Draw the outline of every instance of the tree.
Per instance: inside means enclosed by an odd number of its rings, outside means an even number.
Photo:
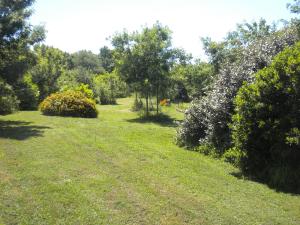
[[[25,86],[19,84],[23,82],[23,77],[26,72],[35,62],[35,58],[30,49],[33,45],[42,41],[45,37],[45,32],[43,26],[32,27],[28,22],[31,12],[30,8],[34,1],[32,0],[20,0],[16,1],[2,0],[0,2],[0,75],[0,79],[6,90],[12,90],[4,93],[9,94],[11,101],[6,101],[5,106],[1,104],[0,108],[5,107],[7,111],[11,112],[17,108],[15,93],[19,94]],[[10,109],[8,102],[12,103]],[[23,103],[21,98],[21,107]]]
[[[38,86],[40,94],[39,101],[41,101],[51,94],[58,91],[59,89],[57,81],[59,77],[63,75],[66,71],[67,65],[67,54],[56,48],[46,46],[45,44],[40,46],[36,46],[34,50],[35,54],[37,58],[37,64],[28,72],[32,77],[32,81]]]
[[[109,104],[116,104],[116,98],[124,97],[128,96],[128,88],[125,82],[121,80],[120,76],[116,73],[116,71],[111,72],[113,73],[108,73],[99,75],[94,78],[93,80],[94,92],[99,101],[102,105]]]
[[[271,25],[268,25],[265,19],[261,19],[257,22],[255,21],[251,23],[245,22],[237,25],[236,30],[228,33],[224,40],[225,41],[218,42],[212,41],[210,37],[202,38],[203,47],[205,51],[208,56],[210,61],[214,67],[217,74],[220,70],[222,63],[232,63],[236,61],[241,57],[242,57],[241,53],[242,49],[246,47],[252,43],[252,42],[270,35],[271,33],[275,32],[276,28],[275,24]]]
[[[128,34],[127,32],[115,35],[112,40],[112,43],[114,47],[114,54],[116,58],[116,67],[126,82],[135,88],[135,90],[140,92],[142,96],[146,98],[146,115],[149,116],[149,100],[152,94],[156,96],[156,111],[158,115],[159,98],[163,85],[168,78],[168,73],[174,61],[174,49],[171,48],[171,31],[167,28],[158,23],[157,23],[150,28],[146,27],[139,33]]]
[[[86,70],[93,74],[98,74],[103,73],[105,72],[102,66],[101,65],[102,63],[98,56],[90,51],[85,50],[81,50],[71,55],[71,69],[78,69],[78,68]]]
[[[299,14],[300,12],[300,1],[298,0],[294,0],[293,2],[295,3],[289,3],[287,4],[287,8],[289,9],[291,13]]]
[[[102,67],[102,63],[100,58],[95,54],[90,51],[84,50],[82,50],[77,52],[70,55],[69,54],[68,61],[68,70],[71,71],[67,75],[73,76],[72,79],[74,81],[78,84],[77,85],[81,83],[86,84],[92,87],[93,83],[93,78],[98,74],[104,74],[106,70]],[[71,79],[66,78],[63,80],[69,80]]]
[[[295,46],[287,48],[275,57],[271,65],[258,72],[253,83],[245,83],[239,91],[235,99],[235,112],[232,125],[233,133],[233,140],[236,148],[244,152],[245,157],[242,158],[241,167],[243,171],[259,178],[267,180],[270,183],[277,186],[300,189],[299,175],[300,169],[299,163],[300,157],[300,54],[300,41]]]
[[[101,66],[105,69],[106,72],[110,73],[114,70],[115,64],[113,57],[113,53],[111,49],[110,49],[106,46],[105,46],[100,49],[99,57],[101,62]]]
[[[30,46],[43,40],[45,36],[44,30],[41,26],[33,28],[27,21],[31,14],[30,7],[33,3],[33,0],[11,1],[6,0],[2,0],[0,3],[0,55],[1,60],[0,65],[0,77],[1,77],[10,84],[12,84],[17,80],[23,76],[25,72],[34,62],[34,58],[30,51]]]
[[[206,95],[209,90],[212,83],[214,76],[214,72],[213,67],[210,63],[201,62],[199,59],[195,64],[188,63],[190,64],[177,64],[172,68],[171,73],[171,85],[170,92],[174,93],[171,95],[173,100],[178,100],[187,101],[196,98],[200,98]]]

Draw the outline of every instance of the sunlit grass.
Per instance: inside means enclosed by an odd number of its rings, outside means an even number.
[[[173,224],[300,224],[300,197],[282,193],[278,193],[264,185],[234,177],[238,171],[228,164],[203,156],[199,153],[187,151],[176,146],[173,140],[176,128],[173,120],[183,120],[183,115],[175,110],[175,105],[161,108],[168,117],[161,117],[168,120],[142,120],[134,113],[129,110],[132,99],[119,99],[117,106],[98,106],[100,116],[96,119],[65,118],[44,116],[37,112],[21,112],[0,118],[0,224]]]

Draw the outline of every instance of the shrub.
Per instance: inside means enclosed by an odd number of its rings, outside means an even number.
[[[92,118],[97,117],[98,112],[97,111],[95,102],[91,99],[87,98],[84,94],[78,91],[73,91],[69,90],[64,92],[56,93],[53,94],[48,97],[41,103],[39,107],[42,113],[46,115],[68,116],[81,117]]]
[[[16,83],[16,85],[14,86],[16,94],[20,102],[19,106],[20,110],[36,110],[38,106],[39,95],[39,91],[37,85],[32,82],[31,76],[27,74],[28,75],[25,75],[23,80]]]
[[[283,50],[286,46],[290,46],[299,40],[296,28],[292,27],[288,27],[280,31],[253,41],[241,49],[236,60],[232,61],[225,59],[215,80],[211,90],[207,95],[200,100],[194,100],[190,108],[186,111],[185,118],[177,134],[177,143],[188,147],[201,144],[212,144],[221,156],[226,150],[232,146],[231,134],[229,126],[232,116],[234,112],[234,107],[233,100],[244,81],[252,82],[255,74],[257,71],[269,65],[272,61],[273,57]]]
[[[18,110],[18,106],[19,102],[11,86],[7,84],[3,81],[0,78],[0,115],[4,115],[12,113],[17,110]]]
[[[277,55],[270,66],[258,72],[255,77],[255,81],[251,84],[245,83],[238,93],[235,99],[235,113],[232,126],[233,132],[233,139],[235,146],[243,151],[246,156],[241,160],[242,170],[259,178],[264,179],[274,185],[281,186],[287,184],[291,188],[300,188],[300,173],[295,173],[300,171],[300,142],[299,144],[300,135],[300,41],[293,47],[287,48],[281,53]]]
[[[241,159],[245,156],[244,152],[243,152],[240,150],[234,147],[229,149],[222,155],[222,159],[226,162],[230,163],[237,167],[239,167],[241,162]]]
[[[74,91],[78,91],[84,94],[87,98],[92,99],[94,99],[94,94],[92,89],[90,89],[88,84],[84,84],[82,83],[74,89],[76,90]]]

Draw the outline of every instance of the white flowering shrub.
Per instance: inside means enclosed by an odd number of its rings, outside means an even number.
[[[254,41],[242,48],[240,50],[238,59],[233,62],[225,59],[222,64],[219,73],[216,78],[211,91],[202,99],[193,101],[189,109],[185,113],[185,118],[177,132],[177,143],[182,146],[191,147],[201,144],[206,144],[213,145],[221,155],[232,144],[231,135],[229,127],[234,109],[233,100],[242,84],[246,81],[251,83],[254,78],[254,74],[259,70],[269,65],[275,55],[282,51],[285,47],[295,44],[299,39],[298,33],[296,27],[291,26]]]

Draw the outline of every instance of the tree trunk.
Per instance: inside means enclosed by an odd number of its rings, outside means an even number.
[[[157,82],[156,89],[156,112],[157,116],[159,112],[159,95],[158,97],[159,91],[159,85]]]
[[[147,90],[146,97],[146,115],[148,118],[149,114],[149,106],[148,101],[149,95]]]
[[[138,94],[136,88],[135,89],[135,97],[136,103],[138,100]]]

